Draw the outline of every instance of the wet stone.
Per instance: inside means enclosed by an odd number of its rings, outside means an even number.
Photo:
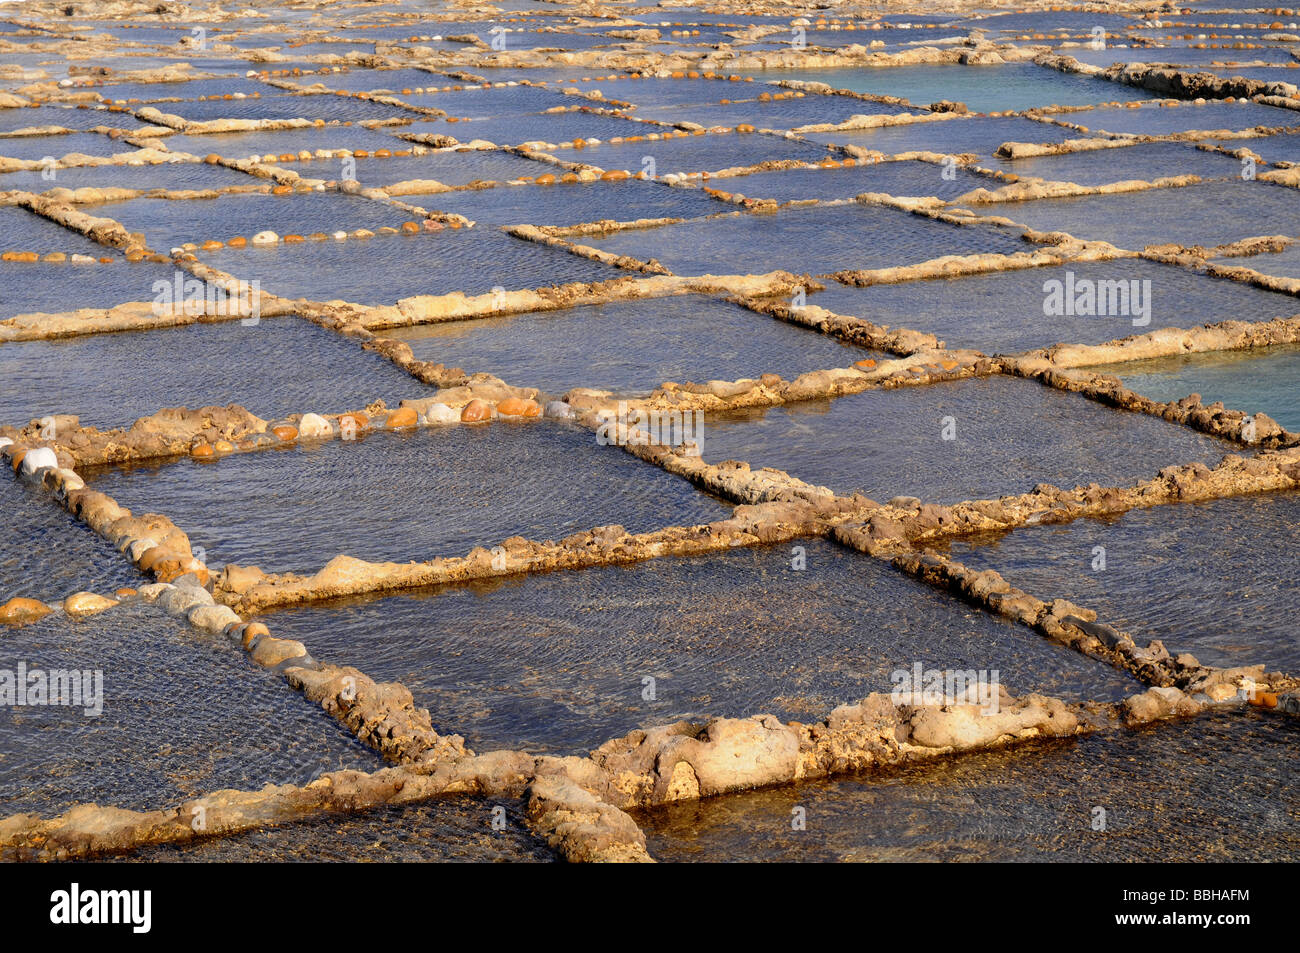
[[[618,302],[501,318],[448,322],[385,333],[410,343],[417,359],[491,373],[518,385],[537,386],[547,393],[562,394],[574,387],[592,387],[625,392],[648,391],[666,381],[731,380],[776,372],[789,380],[807,371],[847,366],[866,357],[883,356],[712,298],[691,295],[629,302]]]
[[[1125,485],[1151,477],[1163,466],[1200,461],[1214,465],[1232,446],[1154,417],[1117,412],[1087,399],[1023,379],[994,377],[887,390],[872,390],[828,402],[812,401],[729,416],[711,415],[701,450],[706,461],[745,460],[755,467],[776,467],[812,484],[827,486],[839,493],[861,491],[879,501],[906,494],[939,504],[1025,492],[1044,482],[1067,488],[1097,482],[1104,486]]]
[[[159,466],[85,470],[87,484],[115,498],[122,506],[165,512],[209,553],[209,564],[258,564],[264,571],[315,571],[339,553],[366,560],[418,560],[465,555],[475,546],[490,547],[513,535],[552,541],[599,525],[620,524],[631,533],[727,518],[731,510],[683,481],[614,447],[597,447],[594,433],[560,424],[499,421],[479,427],[456,426],[401,433],[374,433],[351,440],[301,444],[281,452],[234,454],[213,465],[185,460]]]
[[[506,745],[559,754],[581,754],[638,726],[724,714],[735,717],[764,713],[804,721],[823,719],[836,705],[894,688],[894,673],[922,663],[924,669],[999,671],[999,682],[1014,691],[1040,690],[1076,698],[1120,698],[1136,689],[1128,677],[929,589],[882,563],[822,541],[800,541],[798,551],[785,546],[683,560],[662,560],[505,580],[487,585],[446,587],[424,594],[366,600],[266,614],[267,625],[289,637],[311,637],[314,653],[333,660],[364,658],[371,677],[401,680],[430,711],[437,730],[461,732],[478,751]]]
[[[224,637],[200,635],[182,621],[169,619],[150,607],[121,607],[76,622],[58,614],[7,634],[0,652],[0,666],[14,673],[21,662],[32,669],[101,672],[102,714],[91,718],[81,706],[4,706],[0,713],[4,755],[0,759],[0,796],[9,812],[30,811],[50,817],[82,801],[138,810],[162,807],[225,787],[256,789],[267,783],[305,783],[325,771],[343,768],[376,769],[380,761],[327,715],[293,692],[276,676],[247,664]]]

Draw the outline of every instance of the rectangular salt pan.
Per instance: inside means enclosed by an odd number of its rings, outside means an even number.
[[[4,707],[0,711],[0,732],[6,757],[0,763],[0,804],[5,815],[28,810],[50,817],[83,802],[137,810],[171,807],[183,800],[224,788],[258,789],[267,783],[306,783],[325,771],[347,768],[376,769],[381,762],[322,711],[292,691],[277,675],[252,667],[224,638],[199,636],[188,625],[147,607],[113,609],[85,620],[73,621],[60,614],[7,634],[0,655],[0,667],[14,673],[21,662],[31,669],[102,673],[102,714],[88,718],[82,706]]]
[[[1146,99],[1152,95],[1141,90],[1088,77],[1064,73],[1031,63],[993,66],[917,65],[861,69],[803,70],[780,74],[780,78],[814,81],[857,92],[900,97],[920,106],[943,100],[964,102],[971,111],[986,112],[1035,108],[1052,105],[1075,106],[1101,102]]]
[[[1275,715],[1225,713],[1169,723],[1156,731],[1103,732],[1058,745],[1018,747],[913,765],[892,771],[736,794],[634,813],[647,836],[649,853],[661,862],[1013,862],[1145,862],[1158,855],[1208,862],[1300,859],[1300,840],[1295,833],[1296,799],[1288,768],[1294,753],[1295,731]],[[804,830],[791,830],[791,811],[802,808],[810,822]],[[1107,810],[1104,834],[1091,827],[1098,806]]]
[[[1043,231],[1065,231],[1077,238],[1108,241],[1124,249],[1140,250],[1149,245],[1170,243],[1211,247],[1263,235],[1288,234],[1296,230],[1294,190],[1259,181],[1232,180],[1114,195],[1099,195],[979,206],[981,213],[1007,216],[1016,222]]]
[[[430,711],[437,729],[462,733],[477,751],[509,746],[562,754],[582,754],[637,727],[715,716],[740,717],[763,713],[805,721],[823,718],[837,705],[894,688],[893,674],[922,662],[924,668],[998,670],[1000,681],[1013,691],[1041,690],[1074,698],[1118,698],[1137,690],[1136,682],[996,617],[970,609],[871,559],[826,542],[806,541],[802,571],[793,568],[788,546],[687,559],[656,559],[632,565],[539,575],[483,585],[443,588],[426,594],[356,601],[329,607],[275,612],[265,617],[274,632],[310,638],[323,658],[363,660],[371,677],[400,679]]]
[[[48,601],[59,600],[74,592],[88,590],[111,595],[119,587],[137,587],[147,581],[108,541],[100,537],[67,512],[40,488],[14,481],[5,474],[0,483],[0,509],[4,514],[5,533],[0,535],[0,590],[5,600],[17,596]]]
[[[824,485],[842,494],[860,491],[881,502],[903,494],[939,504],[1025,493],[1044,481],[1067,489],[1091,483],[1123,486],[1152,477],[1164,466],[1200,461],[1213,466],[1232,446],[1154,417],[1133,413],[1120,413],[1082,397],[1026,380],[996,376],[991,378],[866,392],[828,402],[814,401],[708,420],[701,452],[707,461],[746,460],[753,467],[774,467],[815,485]]]
[[[730,380],[776,372],[790,379],[803,372],[843,366],[876,354],[726,303],[696,295],[628,302],[621,302],[501,318],[448,322],[386,333],[410,343],[417,358],[494,374],[518,385],[536,386],[548,393],[562,394],[574,387],[592,387],[626,392],[648,391],[666,381]]]
[[[1300,378],[1300,346],[1280,347],[1179,356],[1094,368],[1100,372],[1118,376],[1125,385],[1154,400],[1167,401],[1179,400],[1193,393],[1200,394],[1204,404],[1220,401],[1228,408],[1253,413],[1264,412],[1290,431],[1300,432],[1300,393],[1294,385]]]
[[[989,354],[1013,354],[1061,343],[1098,344],[1168,327],[1190,328],[1230,320],[1266,321],[1300,312],[1300,304],[1288,296],[1162,264],[1138,259],[1118,259],[1113,261],[1017,270],[953,278],[883,284],[860,288],[830,283],[826,290],[809,296],[806,303],[892,327],[905,327],[934,334],[951,348],[973,348]],[[1067,298],[1075,307],[1066,309]]]
[[[335,441],[302,445],[286,452],[265,451],[231,455],[209,467],[188,460],[154,466],[88,471],[87,482],[117,499],[122,506],[166,513],[207,551],[210,563],[258,564],[266,571],[315,571],[339,553],[367,560],[418,560],[465,555],[475,546],[492,546],[515,534],[545,541],[614,522],[636,532],[727,518],[730,510],[685,482],[616,448],[597,446],[595,434],[556,424],[499,422],[484,426],[457,426],[400,434],[373,434],[358,442]]]
[[[993,542],[975,540],[952,544],[952,557],[975,568],[996,568],[1011,584],[1044,599],[1063,597],[1097,612],[1099,619],[1129,632],[1140,646],[1159,638],[1172,653],[1192,652],[1202,664],[1228,667],[1259,664],[1292,674],[1300,668],[1300,648],[1294,636],[1294,618],[1298,605],[1291,564],[1284,556],[1294,545],[1300,514],[1300,498],[1292,492],[1235,498],[1195,504],[1172,504],[1133,510],[1110,521],[1083,519],[1059,526],[1022,528]],[[1104,548],[1104,563],[1097,564],[1097,546]]]
[[[426,387],[382,357],[361,349],[357,342],[295,317],[269,318],[247,325],[240,320],[172,328],[0,345],[0,374],[7,382],[0,400],[0,422],[17,425],[47,414],[78,414],[83,425],[106,429],[131,425],[137,419],[168,407],[225,406],[236,402],[265,420],[309,410],[341,412],[362,407],[381,397],[392,403],[424,393]],[[317,406],[326,387],[335,406]]]
[[[143,232],[151,248],[164,253],[184,243],[200,244],[208,240],[227,241],[234,237],[250,238],[263,231],[273,231],[280,235],[374,229],[383,226],[396,227],[410,219],[410,212],[367,199],[331,192],[286,195],[250,194],[230,194],[211,199],[159,199],[141,198],[95,206],[99,215],[117,220],[129,230]]]
[[[497,288],[521,290],[574,282],[599,282],[627,274],[619,269],[537,243],[515,238],[486,224],[470,229],[450,229],[411,236],[377,236],[365,242],[313,242],[200,253],[204,262],[248,281],[261,280],[262,290],[287,297],[322,301],[345,300],[373,306],[394,304],[401,299],[418,295],[485,294]]]
[[[679,275],[761,274],[778,269],[817,275],[848,269],[867,269],[912,264],[947,254],[1010,253],[1029,249],[1015,234],[1002,230],[949,224],[884,207],[852,205],[801,208],[765,214],[744,214],[697,220],[657,228],[634,230],[582,239],[585,243],[609,252],[645,260],[654,258]]]

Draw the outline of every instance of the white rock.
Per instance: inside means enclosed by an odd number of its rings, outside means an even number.
[[[84,489],[85,485],[83,480],[73,470],[65,468],[60,468],[56,471],[60,479],[60,484],[59,493],[60,497],[77,490]]]
[[[279,237],[277,233],[268,230],[257,233],[252,239],[253,245],[272,245],[279,243]]]
[[[138,593],[143,600],[150,603],[154,602],[160,597],[166,593],[176,588],[175,586],[169,583],[153,583],[138,587]]]
[[[430,405],[425,412],[425,420],[430,425],[441,425],[458,423],[460,419],[460,414],[444,403],[438,402]]]
[[[209,606],[197,606],[190,609],[187,615],[187,621],[196,628],[212,634],[221,634],[229,624],[241,622],[240,617],[226,605],[211,605]]]
[[[56,454],[52,449],[44,447],[30,449],[23,457],[21,468],[23,475],[31,476],[44,467],[58,468],[58,462]]]
[[[345,231],[337,231],[332,234],[333,239],[337,241],[345,241],[348,237],[348,233]]]
[[[126,546],[124,552],[128,558],[133,563],[138,563],[140,559],[147,551],[156,547],[159,544],[151,538],[143,537],[132,539]]]
[[[298,427],[300,437],[305,438],[332,436],[333,430],[328,421],[320,415],[313,413],[308,413],[303,416],[299,422]]]
[[[10,438],[6,437],[0,437],[0,449],[7,447],[12,445],[14,441]]]

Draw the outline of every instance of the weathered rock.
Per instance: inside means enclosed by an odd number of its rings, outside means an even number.
[[[914,713],[910,721],[912,742],[926,747],[953,748],[960,750],[986,746],[1006,737],[1020,737],[1039,734],[1050,736],[1068,735],[1078,726],[1078,718],[1056,699],[1044,699],[1030,695],[1011,708],[990,712],[978,705],[957,705],[921,708]]]

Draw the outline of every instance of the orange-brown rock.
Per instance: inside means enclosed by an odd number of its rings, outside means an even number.
[[[535,400],[510,397],[497,404],[497,413],[503,416],[526,417],[540,417],[543,409]]]
[[[270,636],[270,632],[266,625],[260,622],[252,622],[244,627],[241,639],[242,643],[242,647],[246,650],[250,647],[254,639],[260,636]]]
[[[415,427],[418,423],[418,415],[416,410],[411,407],[403,407],[392,412],[388,417],[386,424],[387,429],[399,429]]]
[[[0,624],[12,626],[20,626],[37,621],[52,611],[48,606],[37,600],[20,597],[14,597],[0,607]]]
[[[463,407],[461,414],[461,420],[465,422],[483,422],[491,419],[491,406],[486,402],[480,399],[473,399]]]

